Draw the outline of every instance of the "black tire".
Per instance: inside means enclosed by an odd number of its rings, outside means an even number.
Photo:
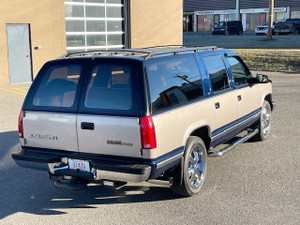
[[[299,35],[299,30],[295,30],[294,35]]]
[[[270,131],[271,119],[271,107],[268,101],[265,100],[263,103],[261,112],[260,119],[258,127],[259,129],[259,133],[253,137],[253,139],[259,141],[263,141],[267,139],[269,135]]]
[[[239,36],[243,34],[243,31],[239,31],[238,34]]]
[[[228,36],[230,35],[230,32],[229,31],[225,31],[225,35]]]
[[[198,138],[200,137],[191,136],[187,141],[185,149],[185,152],[182,163],[180,164],[174,179],[173,185],[171,186],[171,190],[174,194],[189,197],[199,193],[204,182],[206,173],[207,159],[207,153],[205,145],[202,139]]]

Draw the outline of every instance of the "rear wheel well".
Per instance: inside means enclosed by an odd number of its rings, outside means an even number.
[[[207,150],[209,150],[211,140],[210,133],[210,128],[207,126],[203,127],[202,127],[195,130],[189,135],[192,136],[196,136],[202,139],[205,144]]]

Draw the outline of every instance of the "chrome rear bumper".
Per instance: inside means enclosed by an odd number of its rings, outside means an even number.
[[[48,171],[51,175],[58,176],[69,176],[83,179],[92,181],[101,180],[107,180],[129,182],[142,182],[148,180],[150,176],[151,172],[151,165],[140,164],[134,161],[122,160],[121,159],[115,160],[110,160],[95,156],[86,158],[84,156],[74,153],[57,153],[42,151],[35,151],[30,149],[28,150],[22,149],[22,150],[12,154],[12,158],[15,160],[16,164],[22,167],[30,168],[39,170]],[[91,172],[83,172],[69,169],[68,165],[66,163],[66,158],[80,159],[89,161],[90,163]]]

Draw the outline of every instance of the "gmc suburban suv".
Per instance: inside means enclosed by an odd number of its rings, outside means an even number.
[[[221,156],[233,147],[251,138],[263,140],[269,136],[271,112],[274,107],[271,82],[265,74],[253,77],[244,62],[234,51],[221,49],[214,47],[172,47],[168,46],[139,49],[130,49],[76,53],[71,53],[59,59],[48,62],[43,66],[30,88],[26,97],[19,116],[19,134],[21,149],[11,155],[18,165],[48,172],[56,187],[68,190],[82,190],[90,183],[99,183],[110,186],[120,186],[130,182],[156,182],[169,185],[172,192],[179,195],[190,196],[199,193],[207,172],[207,156]],[[225,147],[218,150],[214,148],[225,143]]]

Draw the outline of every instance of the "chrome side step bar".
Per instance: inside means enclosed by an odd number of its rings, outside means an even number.
[[[166,187],[171,187],[173,184],[173,178],[163,177],[164,178],[152,179],[148,180],[148,184],[149,183],[157,185],[160,185]]]
[[[218,157],[223,155],[233,148],[239,144],[244,142],[248,140],[254,136],[259,132],[259,129],[256,129],[252,131],[247,134],[243,137],[239,139],[233,143],[221,150],[217,152],[210,152],[209,151],[208,156],[213,157]]]

